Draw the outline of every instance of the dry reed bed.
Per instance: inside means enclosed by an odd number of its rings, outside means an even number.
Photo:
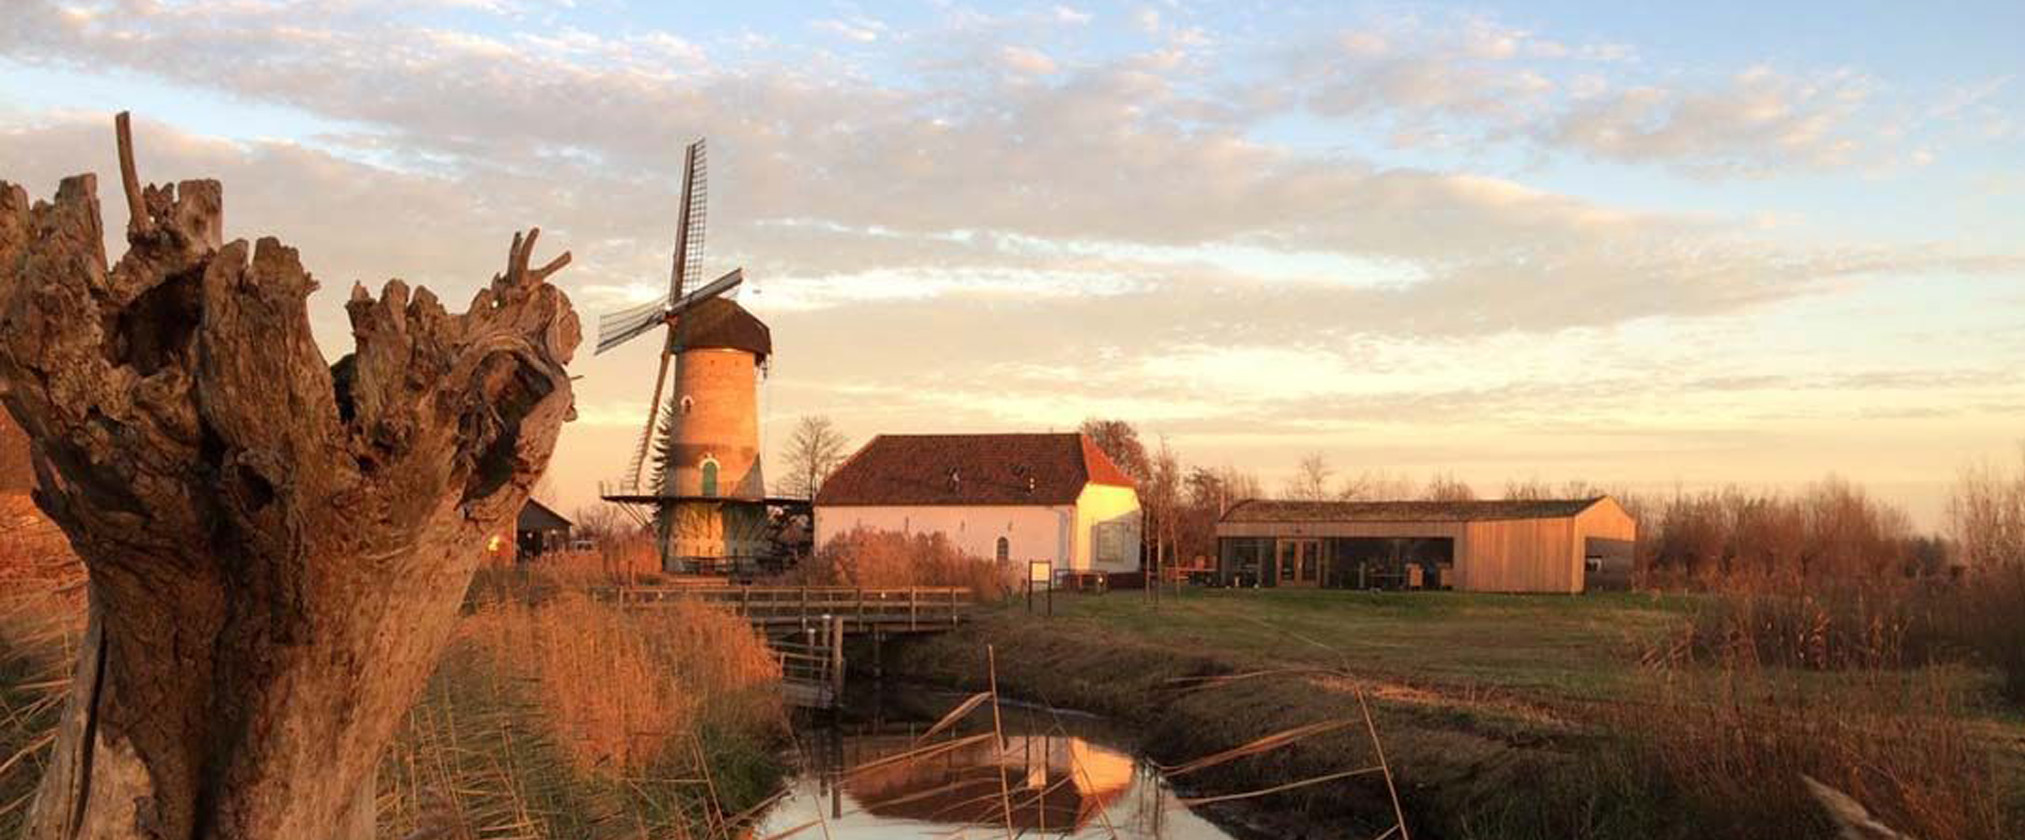
[[[625,614],[551,582],[543,599],[492,600],[474,608],[380,766],[378,794],[382,836],[422,840],[731,836],[724,818],[771,794],[780,770],[775,757],[786,719],[777,686],[778,667],[763,643],[742,620],[705,606],[689,604],[638,614]],[[74,592],[45,586],[14,592],[0,606],[0,837],[12,837],[36,782],[67,689],[81,616]]]
[[[68,690],[83,619],[72,593],[46,587],[9,590],[0,601],[0,837],[14,837],[42,772]]]
[[[1643,657],[1652,677],[1643,707],[1612,718],[1656,775],[1656,795],[1674,801],[1714,835],[1746,837],[1828,836],[1834,828],[1825,809],[1810,807],[1809,778],[1850,797],[1884,824],[1909,835],[1936,840],[1993,840],[2015,836],[2016,803],[2010,803],[2000,745],[1976,720],[1962,686],[1974,686],[1970,640],[1952,623],[1965,593],[1872,585],[1811,595],[1736,593],[1708,602],[1674,637],[1652,645]]]
[[[480,602],[460,625],[457,640],[383,765],[381,821],[390,835],[446,838],[727,837],[726,816],[770,793],[777,771],[773,757],[786,720],[778,689],[778,666],[760,638],[738,618],[702,604],[628,613],[549,582],[539,598],[510,598]]]
[[[970,588],[980,600],[998,599],[1012,592],[1020,571],[961,551],[940,532],[906,534],[858,529],[840,536],[825,544],[821,550],[781,578],[787,584],[881,587],[892,586],[957,586]]]

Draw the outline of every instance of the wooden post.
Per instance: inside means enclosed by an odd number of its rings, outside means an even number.
[[[909,623],[909,630],[914,631],[918,629],[918,588],[911,586],[908,589]]]
[[[873,640],[873,655],[872,670],[875,681],[883,682],[883,640],[886,633],[882,630],[875,629],[872,634]]]
[[[832,617],[830,627],[830,665],[833,693],[840,696],[844,688],[845,668],[843,645],[845,618],[840,614]]]
[[[1000,713],[1000,699],[997,687],[994,646],[987,645],[988,674],[990,695],[992,704],[995,752],[997,756],[1003,756],[1007,744],[1005,738]],[[1001,792],[1001,803],[1007,840],[1013,840],[1012,814],[1010,804],[1008,783],[1005,772],[994,773],[999,777]]]

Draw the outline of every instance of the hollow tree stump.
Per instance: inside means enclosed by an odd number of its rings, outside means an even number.
[[[38,504],[63,529],[90,570],[88,629],[50,767],[30,811],[30,838],[356,838],[373,831],[373,766],[446,644],[460,600],[490,535],[508,527],[550,457],[560,424],[574,415],[566,369],[581,332],[566,296],[544,281],[569,258],[529,268],[537,231],[514,237],[507,266],[461,315],[450,315],[431,293],[390,280],[377,298],[355,285],[347,307],[358,351],[328,366],[312,339],[305,298],[317,286],[291,249],[272,239],[222,241],[222,188],[213,180],[142,189],[131,173],[124,180],[131,207],[127,254],[108,271],[93,175],[64,179],[53,202],[30,204],[22,187],[0,182],[0,399],[31,438]]]

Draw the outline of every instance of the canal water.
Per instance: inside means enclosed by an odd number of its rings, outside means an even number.
[[[1099,717],[1006,705],[999,710],[1007,748],[1000,752],[987,736],[993,731],[990,705],[981,706],[952,729],[918,741],[940,715],[962,703],[964,696],[936,692],[896,692],[890,686],[881,692],[852,696],[833,720],[812,722],[796,733],[799,773],[789,781],[787,795],[763,816],[751,836],[864,840],[896,838],[1003,838],[1007,821],[1020,837],[1157,840],[1231,840],[1235,837],[1186,807],[1153,765],[1139,758],[1136,748]]]

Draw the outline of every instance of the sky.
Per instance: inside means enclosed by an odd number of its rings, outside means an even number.
[[[309,302],[320,343],[333,360],[352,345],[341,305],[350,286],[398,277],[464,301],[500,269],[511,232],[535,225],[576,260],[556,278],[586,320],[665,292],[684,144],[707,135],[711,162],[705,276],[742,265],[749,280],[737,299],[772,325],[776,354],[761,393],[764,447],[775,460],[799,416],[828,415],[857,444],[878,433],[1069,430],[1089,416],[1124,417],[1192,463],[1249,470],[1276,487],[1306,453],[1324,452],[1338,473],[1451,474],[1494,496],[1508,480],[1581,481],[1653,492],[1723,485],[1795,488],[1832,474],[1861,483],[1937,528],[1953,478],[1970,462],[2009,457],[2025,434],[2025,81],[2015,43],[2025,4],[1992,3],[1033,3],[626,3],[615,0],[231,0],[224,2],[6,0],[0,20],[0,176],[47,198],[63,174],[116,171],[110,113],[133,110],[144,179],[221,178],[229,237],[276,235],[298,248],[323,287]],[[565,428],[550,472],[564,509],[594,502],[598,480],[620,473],[645,414],[656,347],[640,341],[605,355],[577,354],[578,419]]]

